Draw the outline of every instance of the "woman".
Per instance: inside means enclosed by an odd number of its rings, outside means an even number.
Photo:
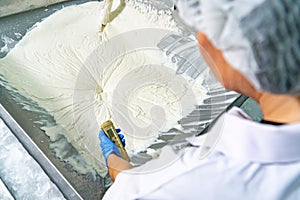
[[[204,136],[197,137],[190,140],[191,145],[181,152],[176,152],[170,147],[164,148],[159,158],[155,159],[140,167],[134,168],[126,161],[121,158],[113,143],[101,131],[99,135],[100,143],[106,160],[110,175],[115,182],[105,195],[104,199],[270,199],[300,199],[300,43],[300,5],[300,1],[266,0],[253,0],[249,1],[239,0],[178,0],[177,6],[184,21],[198,31],[198,38],[201,54],[218,79],[226,88],[246,95],[254,99],[260,106],[263,113],[263,120],[259,123],[252,121],[240,108],[234,108],[221,116],[217,122],[207,135],[220,135],[215,146],[207,145]],[[210,155],[203,156],[203,149],[209,149]]]

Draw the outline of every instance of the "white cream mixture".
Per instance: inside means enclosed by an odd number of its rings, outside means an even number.
[[[142,38],[146,41],[159,40],[152,31],[136,31],[136,38],[121,34],[129,31],[146,28],[158,28],[173,31],[178,31],[170,15],[155,10],[136,3],[128,3],[122,13],[113,21],[106,26],[103,35],[99,37],[100,19],[103,3],[95,2],[91,2],[80,5],[68,7],[57,12],[46,19],[29,32],[5,58],[0,60],[0,72],[11,85],[18,89],[21,94],[35,101],[43,108],[53,115],[57,123],[57,127],[43,127],[47,134],[52,138],[56,136],[58,132],[64,132],[68,140],[102,176],[106,173],[98,138],[99,125],[110,118],[117,127],[121,128],[127,140],[126,150],[131,154],[148,147],[157,137],[159,132],[168,130],[174,126],[180,118],[192,111],[195,104],[201,102],[205,92],[201,85],[201,77],[194,81],[185,79],[175,74],[176,68],[162,52],[154,48],[136,48],[131,51],[126,51],[127,47]],[[114,43],[115,37],[124,38],[123,42]],[[113,43],[114,47],[108,47]],[[103,66],[103,62],[108,64]]]

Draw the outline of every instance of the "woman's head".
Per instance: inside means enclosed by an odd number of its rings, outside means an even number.
[[[296,0],[225,0],[178,0],[178,7],[182,17],[189,25],[193,26],[200,32],[199,37],[199,42],[202,54],[206,59],[214,72],[227,88],[232,89],[245,94],[244,88],[237,85],[244,84],[262,91],[280,94],[300,95],[300,1]]]

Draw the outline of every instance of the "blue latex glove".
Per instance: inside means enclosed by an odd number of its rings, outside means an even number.
[[[100,130],[98,138],[99,138],[100,142],[100,146],[102,150],[102,152],[106,162],[106,167],[107,165],[107,159],[109,155],[113,153],[120,157],[122,157],[121,156],[118,150],[116,145],[108,138],[102,130]],[[119,137],[124,147],[125,147],[125,139],[123,134],[119,134]],[[118,133],[122,130],[119,129],[116,129]]]

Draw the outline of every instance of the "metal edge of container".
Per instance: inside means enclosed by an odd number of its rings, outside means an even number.
[[[67,1],[70,1],[68,0],[25,0],[21,1],[11,0],[8,2],[6,1],[0,2],[0,17],[3,17],[31,10],[42,7],[46,7],[50,5],[59,3]]]
[[[13,195],[12,194],[9,190],[7,186],[1,178],[0,176],[0,192],[3,192],[1,193],[0,193],[0,197],[5,199],[8,200],[14,199]]]
[[[83,199],[71,185],[57,169],[38,147],[31,139],[27,134],[11,116],[0,103],[0,117],[5,123],[18,140],[20,141],[26,150],[36,161],[41,167],[48,176],[53,183],[57,186],[66,199],[79,200]]]

